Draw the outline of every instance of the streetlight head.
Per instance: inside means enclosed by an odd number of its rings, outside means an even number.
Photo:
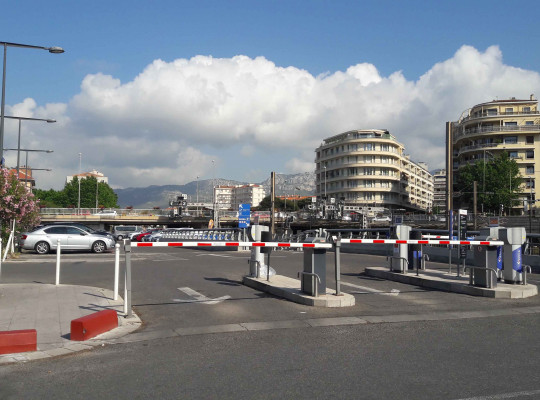
[[[49,52],[55,54],[60,54],[65,52],[65,50],[63,48],[54,46],[54,47],[47,48]]]
[[[46,150],[46,153],[51,153],[55,151],[52,150]]]
[[[46,122],[49,123],[56,123],[57,121],[53,119],[47,119]]]

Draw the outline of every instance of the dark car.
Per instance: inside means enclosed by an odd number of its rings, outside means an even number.
[[[154,232],[163,230],[160,228],[156,228],[154,229],[150,229],[137,235],[133,237],[133,240],[136,241],[141,242],[145,236],[149,235]]]

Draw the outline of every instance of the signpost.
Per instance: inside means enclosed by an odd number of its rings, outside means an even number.
[[[246,228],[250,227],[250,206],[249,202],[244,204],[240,204],[239,207],[239,214],[238,218],[239,228]]]

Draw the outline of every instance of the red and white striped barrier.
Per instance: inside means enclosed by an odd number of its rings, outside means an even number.
[[[328,249],[332,248],[332,243],[292,243],[270,242],[227,242],[223,241],[213,242],[194,242],[188,241],[186,242],[133,242],[130,244],[134,247],[267,247],[276,248],[280,247],[289,248],[324,248]]]
[[[503,246],[505,242],[501,241],[485,241],[463,240],[435,240],[431,239],[425,240],[414,240],[410,239],[406,240],[394,239],[342,239],[341,242],[343,244],[353,244],[357,243],[366,244],[415,244],[438,245],[476,245],[499,246]]]

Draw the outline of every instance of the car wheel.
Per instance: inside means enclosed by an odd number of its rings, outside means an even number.
[[[50,246],[47,242],[41,241],[35,245],[35,249],[38,254],[48,254],[50,251]]]
[[[95,253],[101,253],[105,251],[106,250],[106,246],[104,242],[102,241],[97,241],[93,243],[92,247],[92,251]]]
[[[117,238],[118,242],[119,241],[123,239],[123,236],[122,235],[118,235]]]

